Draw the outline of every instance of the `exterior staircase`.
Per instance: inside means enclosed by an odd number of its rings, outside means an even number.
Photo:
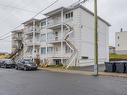
[[[23,43],[21,41],[21,44],[18,49],[17,49],[12,53],[11,54],[9,57],[9,59],[18,59],[16,57],[20,56],[20,54],[23,49]]]
[[[69,39],[70,39],[70,34],[72,34],[74,32],[72,27],[67,24],[65,24],[66,27],[69,32],[65,35],[64,39],[66,43],[70,48],[73,52],[71,56],[70,56],[66,62],[67,66],[66,67],[67,70],[71,65],[75,65],[75,67],[78,62],[78,50],[76,48]]]

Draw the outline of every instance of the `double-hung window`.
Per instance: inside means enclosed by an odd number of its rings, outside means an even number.
[[[41,54],[45,55],[46,53],[46,48],[41,48]]]

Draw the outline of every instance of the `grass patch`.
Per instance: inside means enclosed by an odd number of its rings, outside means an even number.
[[[8,58],[8,55],[0,55],[0,59],[4,59]]]
[[[63,65],[49,65],[46,67],[56,68],[63,67]]]
[[[119,61],[126,60],[127,62],[127,54],[110,54],[110,61]]]

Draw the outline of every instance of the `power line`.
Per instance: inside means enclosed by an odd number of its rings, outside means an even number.
[[[8,5],[0,4],[0,6],[8,8],[10,8],[23,11],[35,13],[37,12],[30,10],[26,9],[13,6]]]
[[[45,8],[43,9],[39,12],[34,15],[31,19],[35,18],[37,16],[47,9],[49,8],[59,1],[60,0],[55,0],[55,1]],[[20,24],[20,25],[14,28],[13,30],[14,30],[21,26],[23,24]]]
[[[33,18],[34,18],[47,9],[59,1],[60,0],[57,0],[55,1],[50,5],[45,8],[32,17]]]
[[[8,38],[12,36],[10,35],[8,36],[7,36],[1,39],[0,40],[3,40]]]
[[[55,0],[55,1],[45,8],[32,17],[33,18],[34,18],[40,14],[44,11],[52,6],[60,0]],[[0,39],[1,40],[5,39],[7,38],[3,36],[5,36],[11,32],[9,32],[1,36],[0,37],[1,38],[3,39]],[[22,25],[21,23],[20,25],[19,25],[13,29],[12,30],[12,31],[16,29]],[[8,37],[8,36],[7,35],[7,37]],[[3,37],[5,38],[2,38]]]
[[[7,20],[8,17],[10,17],[11,14],[14,13],[15,10],[12,10],[11,12],[9,12],[9,16],[8,15],[4,16],[3,20],[2,18],[0,22],[3,22],[4,23],[5,20]],[[16,3],[16,1],[15,2],[10,2],[9,4],[15,4]],[[18,5],[16,4],[17,6],[19,6],[19,4]],[[34,15],[35,11],[33,12]],[[6,4],[6,6],[9,6]],[[24,6],[21,7],[24,8]],[[27,10],[27,9],[24,9],[24,10]],[[32,1],[30,2],[31,3]],[[28,11],[25,11],[28,12]],[[18,0],[17,0],[18,1]],[[20,2],[19,2],[20,3]],[[3,5],[3,4],[2,4]],[[20,10],[20,9],[19,9]],[[22,10],[22,9],[21,9]],[[32,13],[32,12],[31,12]],[[5,19],[4,19],[5,18]]]
[[[4,33],[1,37],[0,35],[0,38],[4,38],[3,37],[9,34],[10,36],[10,32],[9,32],[5,34]],[[21,24],[19,25],[12,30],[14,30],[21,26],[23,24]]]

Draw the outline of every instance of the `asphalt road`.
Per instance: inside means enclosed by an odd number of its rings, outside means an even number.
[[[86,76],[74,74],[58,73],[51,72],[39,70],[40,71],[19,71],[8,69],[0,69],[0,95],[127,95],[127,79],[118,78],[104,77],[100,77]]]

